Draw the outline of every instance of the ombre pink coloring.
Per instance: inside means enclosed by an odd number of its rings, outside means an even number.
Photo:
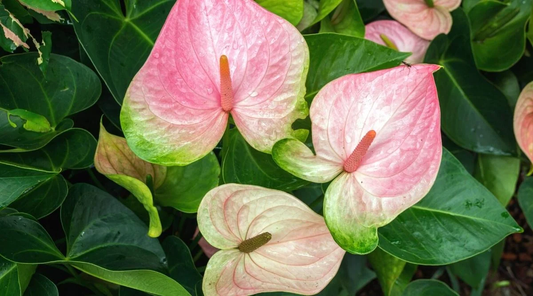
[[[520,147],[529,159],[529,160],[533,162],[533,82],[530,82],[522,91],[520,95],[515,108],[514,119],[514,130],[515,136]]]
[[[410,52],[413,54],[404,61],[410,64],[415,64],[423,62],[425,54],[429,45],[429,41],[422,39],[398,22],[391,20],[381,20],[370,23],[365,26],[365,38],[381,45],[388,46],[384,41],[382,35],[389,39],[396,47],[400,52]]]
[[[298,199],[284,192],[250,185],[226,184],[211,190],[202,201],[198,213],[198,222],[201,233],[210,244],[221,249],[211,257],[206,269],[203,284],[204,295],[250,295],[263,292],[284,291],[307,295],[312,295],[321,291],[336,274],[345,253],[334,241],[326,226],[323,218]],[[237,248],[240,243],[265,232],[271,233],[272,239],[251,253],[240,252]]]
[[[427,40],[431,40],[441,33],[447,34],[450,30],[452,25],[452,18],[450,12],[460,6],[462,0],[433,0],[433,7],[430,7],[425,0],[382,0],[387,10],[392,17],[404,25],[417,35]]]

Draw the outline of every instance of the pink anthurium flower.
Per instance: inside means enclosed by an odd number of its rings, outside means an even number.
[[[323,218],[298,199],[284,192],[250,185],[226,184],[213,189],[205,196],[200,205],[197,218],[200,231],[206,240],[213,246],[220,249],[209,260],[203,280],[203,291],[206,296],[217,295],[249,295],[264,292],[284,291],[307,295],[317,294],[327,285],[337,272],[345,252],[336,244],[327,228]]]
[[[404,61],[410,64],[415,64],[423,62],[426,51],[429,46],[429,41],[420,38],[398,22],[391,20],[382,20],[378,21],[375,21],[366,25],[365,30],[365,38],[374,42],[402,52],[412,52],[412,54]]]
[[[530,82],[522,91],[516,105],[514,115],[514,130],[515,136],[520,147],[529,159],[529,160],[533,162],[533,82]],[[533,173],[533,164],[529,173],[529,174]]]
[[[398,21],[403,24],[413,32],[424,39],[431,40],[441,33],[447,34],[450,30],[452,25],[452,18],[450,12],[454,10],[460,6],[462,0],[382,0],[386,8],[390,15]]]
[[[201,248],[205,255],[209,258],[211,258],[219,249],[216,248],[211,245],[206,241],[204,237],[202,237],[198,240],[198,244]],[[193,236],[193,239],[198,235],[199,231],[199,230],[197,227],[196,230]]]
[[[131,83],[125,97],[121,113],[121,124],[129,146],[142,159],[162,165],[185,165],[200,159],[211,151],[221,139],[226,127],[230,114],[243,137],[257,150],[268,153],[277,140],[288,137],[301,138],[307,136],[307,131],[301,130],[294,131],[290,126],[296,119],[307,117],[308,109],[304,97],[309,55],[306,43],[296,28],[283,19],[267,11],[251,0],[179,0],[171,11],[148,59]]]
[[[348,75],[332,81],[321,89],[313,100],[310,113],[312,124],[313,143],[316,155],[303,143],[293,139],[283,139],[273,147],[273,158],[280,167],[303,179],[318,183],[333,181],[326,190],[324,202],[324,216],[329,229],[337,243],[349,252],[357,254],[369,253],[377,246],[378,240],[377,228],[387,224],[403,211],[424,197],[435,181],[441,158],[440,111],[436,88],[432,73],[440,68],[436,65],[419,64],[411,66],[402,66],[374,72]]]

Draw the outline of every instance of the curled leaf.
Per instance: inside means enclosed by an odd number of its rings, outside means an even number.
[[[429,45],[429,42],[419,37],[398,22],[390,20],[382,20],[378,21],[375,21],[366,25],[365,38],[374,42],[394,49],[401,52],[412,52],[412,55],[407,58],[405,62],[412,64],[420,63],[424,60],[424,56]]]
[[[267,11],[251,0],[216,1],[212,0],[184,0],[177,2],[171,11],[148,59],[131,83],[125,97],[121,113],[121,124],[130,147],[142,159],[164,165],[186,165],[200,159],[211,151],[223,136],[230,113],[239,130],[248,143],[259,151],[270,153],[274,143],[283,138],[300,136],[301,132],[292,130],[291,125],[297,119],[306,117],[308,113],[304,95],[309,56],[307,45],[297,29],[285,20]]]
[[[461,0],[382,0],[386,8],[390,15],[408,28],[417,35],[427,40],[431,40],[441,33],[447,34],[450,30],[452,25],[452,19],[450,12],[457,8],[461,4]]]
[[[515,109],[513,123],[514,121],[514,133],[518,143],[520,147],[527,157],[533,162],[533,82],[530,82],[522,91],[517,102]]]
[[[273,147],[273,158],[282,168],[301,178],[314,182],[327,182],[334,179],[326,191],[324,202],[324,216],[329,229],[338,244],[351,253],[362,254],[371,252],[378,244],[377,228],[387,224],[403,211],[423,198],[434,183],[438,170],[442,152],[440,130],[440,112],[433,72],[440,68],[435,65],[420,64],[411,66],[402,66],[376,72],[348,75],[331,82],[321,89],[313,101],[311,109],[313,144],[316,155],[304,144],[292,139],[281,140]]]
[[[152,180],[154,189],[158,188],[164,180],[166,174],[167,168],[162,166],[154,165],[144,161],[137,157],[128,147],[125,139],[108,133],[102,124],[100,126],[100,135],[94,161],[96,169],[114,182],[125,188],[135,196],[148,212],[150,219],[149,232],[149,236],[153,237],[157,237],[161,234],[162,228],[157,209],[154,207],[153,202],[152,192],[149,187],[150,185],[146,184],[147,180]]]
[[[210,191],[204,198],[200,206],[197,218],[200,231],[211,245],[222,250],[215,253],[208,263],[203,282],[204,295],[249,295],[262,292],[285,291],[308,295],[316,294],[326,286],[336,273],[345,253],[333,240],[321,216],[315,213],[301,201],[284,192],[250,185],[226,184]]]

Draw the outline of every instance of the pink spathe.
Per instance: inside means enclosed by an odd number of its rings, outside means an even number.
[[[529,160],[533,162],[533,82],[530,82],[522,91],[520,95],[515,108],[514,117],[514,130],[515,136],[520,147],[529,159]]]
[[[452,18],[450,12],[460,6],[462,0],[433,0],[433,7],[430,7],[425,0],[382,0],[387,10],[392,17],[404,25],[417,35],[427,40],[431,40],[441,33],[447,34],[450,30],[452,25]]]
[[[365,38],[381,45],[388,46],[385,42],[383,36],[392,42],[399,52],[410,52],[413,54],[405,60],[406,63],[413,64],[422,63],[426,52],[430,42],[421,38],[412,32],[397,21],[389,20],[381,20],[370,23],[365,26]]]

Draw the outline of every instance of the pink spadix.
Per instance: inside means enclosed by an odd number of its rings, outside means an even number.
[[[344,163],[343,167],[346,172],[351,173],[356,171],[368,150],[376,135],[376,132],[373,130],[368,131],[363,138],[357,146],[349,157]]]
[[[221,105],[222,109],[226,112],[230,112],[233,108],[233,90],[231,81],[231,77],[228,60],[227,56],[223,55],[220,58],[220,85]]]

